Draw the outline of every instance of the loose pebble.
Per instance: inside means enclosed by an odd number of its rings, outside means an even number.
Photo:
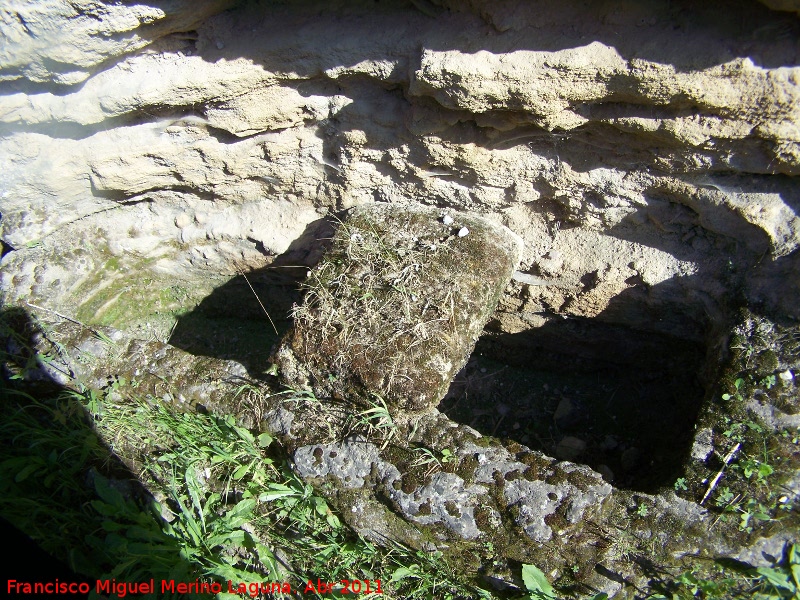
[[[463,237],[467,236],[470,232],[468,228],[466,227],[462,227],[458,232],[458,237]]]

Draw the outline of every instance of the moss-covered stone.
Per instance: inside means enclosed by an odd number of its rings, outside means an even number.
[[[797,415],[800,411],[795,374],[800,370],[800,328],[792,322],[778,323],[775,319],[744,309],[737,315],[727,342],[721,349],[720,371],[700,413],[691,462],[687,462],[683,477],[685,489],[678,492],[682,498],[702,502],[714,519],[714,532],[725,553],[731,555],[761,540],[772,540],[773,548],[779,548],[788,531],[796,530],[800,521],[796,507],[798,502]],[[672,533],[684,527],[682,523],[663,520],[648,524],[652,530]],[[754,518],[756,512],[765,518]]]
[[[366,406],[381,397],[389,407],[421,412],[437,405],[446,392],[450,381],[465,363],[475,343],[519,261],[521,243],[518,237],[503,227],[475,215],[461,214],[414,205],[376,204],[354,208],[343,219],[327,253],[309,276],[304,304],[296,310],[294,327],[282,342],[274,357],[289,385],[311,387],[321,397],[343,397]]]

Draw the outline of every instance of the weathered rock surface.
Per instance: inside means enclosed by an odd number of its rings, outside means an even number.
[[[217,0],[200,4],[184,0],[164,0],[129,6],[98,2],[79,3],[69,2],[17,2],[8,7],[0,9],[0,24],[5,42],[0,52],[0,81],[39,83],[51,82],[64,85],[74,85],[83,82],[106,62],[145,47],[162,37],[191,30],[205,19],[231,5],[230,0]]]
[[[394,204],[373,204],[348,210],[320,263],[308,275],[304,304],[294,310],[294,325],[276,351],[274,360],[289,387],[313,389],[318,397],[334,397],[367,407],[378,401],[400,411],[425,411],[436,407],[446,393],[452,379],[461,370],[519,262],[522,241],[510,231],[481,217],[416,205]]]
[[[472,212],[508,228],[523,241],[519,268],[504,290],[468,368],[456,380],[449,414],[467,415],[459,425],[435,410],[398,422],[390,444],[353,425],[354,411],[315,402],[263,406],[263,421],[238,410],[251,426],[263,422],[281,436],[306,478],[334,483],[332,494],[353,526],[374,540],[385,534],[423,548],[490,541],[502,556],[539,565],[555,578],[576,564],[580,583],[611,591],[622,586],[601,576],[595,565],[642,580],[617,532],[624,531],[667,561],[684,552],[738,556],[755,561],[787,541],[779,527],[796,527],[800,477],[790,441],[797,425],[798,331],[800,284],[800,27],[797,2],[685,3],[663,1],[600,3],[492,1],[289,3],[151,2],[137,4],[33,2],[0,9],[0,170],[3,305],[55,320],[56,341],[75,351],[62,365],[64,378],[79,374],[92,385],[132,368],[181,383],[200,379],[210,388],[178,390],[187,401],[226,411],[216,390],[227,376],[261,376],[274,338],[249,285],[284,332],[300,278],[320,257],[326,217],[354,207],[414,202],[454,215]],[[748,421],[770,434],[763,439],[777,460],[770,483],[788,491],[769,521],[741,530],[737,521],[723,522],[720,489],[700,505],[734,435],[756,435]],[[580,458],[616,478],[613,488],[588,467],[549,459],[566,435],[587,444]],[[418,463],[420,449],[457,457],[433,474]],[[113,327],[119,348],[109,354],[86,328]],[[569,419],[552,417],[565,397],[573,403]],[[685,476],[687,489],[671,493],[678,476]],[[744,480],[725,485],[744,494]],[[635,478],[657,473],[645,486]]]

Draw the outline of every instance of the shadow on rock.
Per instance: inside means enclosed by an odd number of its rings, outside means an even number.
[[[245,366],[252,378],[262,377],[268,368],[271,349],[290,327],[292,307],[301,301],[307,272],[319,259],[333,231],[333,220],[320,219],[308,225],[301,236],[294,241],[284,253],[274,258],[270,265],[235,277],[212,292],[195,309],[180,317],[169,339],[170,344],[192,354],[236,361]]]
[[[46,329],[38,325],[25,310],[17,308],[0,309],[0,393],[3,418],[0,427],[0,524],[13,523],[14,529],[5,540],[21,539],[21,544],[13,546],[18,569],[8,572],[10,578],[31,583],[59,580],[85,584],[84,589],[95,590],[95,580],[110,578],[120,565],[136,564],[149,571],[141,573],[140,581],[161,577],[192,581],[197,576],[192,566],[182,559],[179,541],[163,533],[161,517],[147,513],[152,497],[135,475],[105,444],[95,432],[93,418],[83,406],[87,398],[58,384],[46,376],[40,364],[49,358],[36,352],[37,341],[48,335]],[[146,552],[153,560],[143,560],[141,552]],[[88,597],[84,593],[66,597]]]
[[[748,250],[737,251],[736,240],[723,240],[693,274],[676,275],[654,285],[634,276],[625,281],[629,286],[612,298],[600,313],[590,318],[551,313],[544,305],[520,333],[500,333],[502,314],[489,324],[469,364],[456,379],[440,409],[452,419],[474,427],[482,433],[512,440],[565,460],[586,463],[620,488],[651,492],[673,485],[690,453],[696,420],[708,390],[717,374],[720,342],[726,335],[735,310],[747,301],[744,287],[758,257]],[[683,261],[697,260],[697,250],[682,241],[681,234],[653,236],[640,224],[647,216],[635,213],[609,232],[620,239],[657,248]],[[589,274],[576,285],[575,298],[591,293],[602,277]],[[727,281],[727,289],[714,289],[715,282]],[[686,214],[686,218],[695,222],[699,216]]]

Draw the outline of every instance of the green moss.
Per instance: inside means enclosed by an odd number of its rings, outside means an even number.
[[[455,518],[461,518],[462,514],[458,506],[455,502],[451,500],[447,500],[445,503],[445,509],[449,515]]]
[[[505,482],[500,474],[499,478],[495,479],[495,483],[489,485],[488,487],[489,497],[496,507],[497,506],[502,512],[508,504],[505,498],[504,491]],[[501,482],[497,484],[497,479]]]
[[[523,446],[517,442],[513,440],[505,440],[503,444],[506,449],[507,449],[509,453],[513,454],[517,454],[523,450]]]
[[[755,362],[755,370],[758,374],[760,376],[768,375],[774,373],[779,367],[779,362],[778,357],[774,350],[768,349],[757,355]]]
[[[566,483],[570,483],[569,474],[560,468],[555,468],[547,474],[543,481],[551,485],[556,486]]]
[[[491,511],[483,505],[479,505],[474,508],[473,515],[478,529],[485,533],[492,529]]]
[[[492,475],[493,480],[496,486],[500,488],[504,488],[506,480],[503,474],[499,470],[495,470]]]
[[[771,405],[788,413],[796,412],[798,408],[796,390],[793,384],[786,389],[774,374],[788,364],[796,364],[797,348],[791,344],[800,339],[800,329],[796,326],[782,326],[765,317],[745,310],[741,312],[729,344],[726,362],[722,365],[716,386],[710,390],[710,397],[699,419],[699,427],[712,429],[715,453],[707,462],[691,461],[687,466],[686,475],[689,491],[683,494],[688,500],[702,497],[708,488],[708,483],[722,467],[721,457],[734,448],[738,449],[726,467],[724,478],[711,493],[703,505],[715,514],[715,531],[733,547],[745,546],[757,537],[767,536],[779,529],[796,526],[796,510],[784,511],[778,499],[785,494],[780,484],[796,474],[797,445],[792,442],[794,435],[773,431],[774,425],[763,421],[758,413],[750,409],[754,403]],[[682,524],[664,521],[650,526],[673,535],[681,531]],[[746,512],[766,514],[772,520],[760,520],[754,517],[744,522],[740,519]],[[702,530],[684,535],[703,537]],[[760,472],[760,464],[768,465],[768,470]]]
[[[402,484],[402,491],[407,494],[413,493],[416,489],[420,487],[420,483],[416,476],[412,473],[404,473],[401,478]]]
[[[107,270],[120,270],[120,262],[118,257],[112,257],[105,263],[104,268]]]
[[[179,285],[173,277],[155,276],[151,268],[156,258],[143,258],[132,255],[121,257],[110,255],[106,247],[97,249],[100,266],[96,266],[90,274],[72,294],[72,301],[76,306],[76,319],[90,325],[111,326],[127,332],[136,326],[148,326],[149,330],[165,337],[174,325],[177,318],[196,306],[199,301],[210,292],[219,281],[185,282]]]
[[[537,481],[543,479],[550,471],[551,461],[543,456],[533,452],[518,453],[515,459],[528,466],[522,473],[523,477],[529,481]]]
[[[458,463],[458,465],[454,472],[463,479],[466,485],[470,485],[474,480],[475,471],[479,465],[478,461],[475,455],[471,455],[461,459]]]

